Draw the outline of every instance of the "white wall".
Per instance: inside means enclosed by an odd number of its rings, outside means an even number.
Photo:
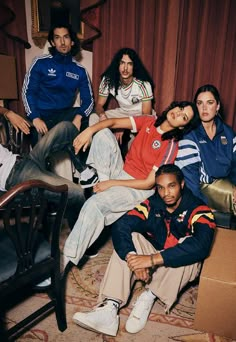
[[[28,70],[29,67],[32,61],[32,60],[35,56],[43,54],[43,49],[38,48],[34,43],[31,36],[31,28],[32,24],[31,9],[31,1],[29,0],[25,0],[26,15],[27,25],[27,31],[29,43],[31,44],[31,48],[25,50],[26,62],[26,69]],[[82,53],[82,59],[80,62],[87,70],[92,81],[92,52],[87,51],[83,50]]]

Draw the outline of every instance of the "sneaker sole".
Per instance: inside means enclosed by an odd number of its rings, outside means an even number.
[[[90,259],[95,258],[100,254],[98,253],[90,255],[85,253],[85,256]]]
[[[115,337],[117,334],[117,332],[115,333],[108,330],[106,328],[102,329],[102,328],[98,330],[99,329],[94,328],[87,324],[82,322],[75,318],[73,318],[73,321],[80,326],[84,328],[97,333],[101,333],[111,336]]]
[[[100,181],[98,179],[92,183],[88,184],[84,184],[84,185],[80,183],[81,188],[85,189],[88,188],[92,187],[98,183]]]

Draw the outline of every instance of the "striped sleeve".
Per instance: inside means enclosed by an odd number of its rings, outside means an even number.
[[[127,215],[132,216],[136,216],[143,220],[147,220],[149,215],[150,209],[150,204],[148,199],[147,199],[135,207],[127,213]]]
[[[175,163],[180,169],[181,169],[192,164],[201,162],[199,149],[196,143],[191,140],[187,139],[186,139],[179,141],[179,148]]]
[[[184,175],[186,185],[196,196],[200,198],[206,202],[206,198],[201,194],[200,189],[200,180],[201,172],[203,172],[201,165],[201,160],[199,148],[195,142],[189,139],[185,139],[179,142],[179,148],[175,163],[182,171]]]
[[[143,82],[139,81],[138,84],[139,82],[139,87],[141,94],[142,99],[143,103],[145,101],[149,101],[153,99],[153,94],[152,89],[150,83],[146,81],[147,82]]]
[[[99,86],[99,96],[106,97],[108,97],[109,93],[110,93],[107,82],[106,83],[105,77],[103,77],[101,82]]]

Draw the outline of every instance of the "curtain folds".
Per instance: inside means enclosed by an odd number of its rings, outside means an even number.
[[[236,118],[234,114],[236,110],[235,96],[236,92],[236,80],[235,76],[236,66],[236,27],[235,23],[236,11],[236,0],[230,0],[141,0],[107,0],[100,9],[100,28],[103,35],[93,43],[93,83],[95,96],[97,95],[101,74],[109,64],[115,52],[125,46],[133,48],[137,51],[152,77],[155,84],[155,104],[158,114],[173,100],[191,100],[197,88],[206,83],[213,83],[220,91],[225,113],[225,121],[236,130]]]

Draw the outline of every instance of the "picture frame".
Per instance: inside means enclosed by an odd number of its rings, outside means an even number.
[[[34,44],[40,48],[44,47],[47,40],[48,34],[48,32],[50,28],[50,5],[51,1],[49,0],[31,0],[32,23],[32,38],[34,42]],[[85,39],[84,38],[84,23],[80,21],[79,25],[79,29],[77,33],[78,38],[81,40]],[[68,14],[70,18],[72,17],[71,13],[68,13]]]

